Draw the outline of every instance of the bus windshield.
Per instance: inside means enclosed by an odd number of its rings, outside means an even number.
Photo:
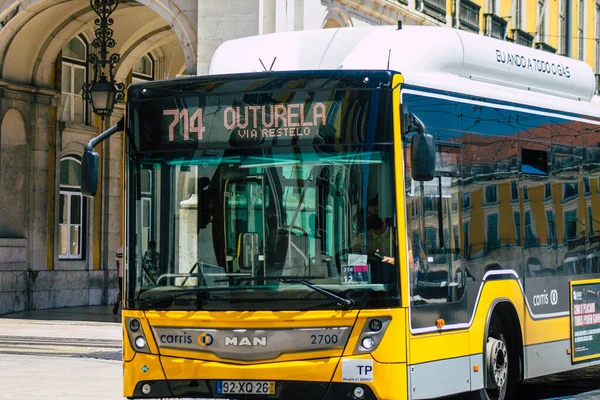
[[[312,81],[293,82],[304,89],[284,90],[289,81],[270,82],[268,91],[246,91],[236,94],[205,93],[182,97],[154,98],[130,104],[130,123],[135,139],[131,145],[128,170],[129,210],[128,307],[136,309],[212,310],[296,310],[399,306],[399,283],[396,250],[396,223],[393,192],[391,119],[385,111],[390,105],[390,91],[357,89],[345,86],[328,89],[310,88]]]

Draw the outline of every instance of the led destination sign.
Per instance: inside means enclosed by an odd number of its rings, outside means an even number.
[[[295,103],[257,106],[253,105],[224,107],[222,114],[222,124],[217,129],[224,129],[236,135],[241,139],[312,136],[316,135],[317,127],[327,125],[327,105],[321,102],[317,102],[309,105]],[[187,109],[163,109],[163,117],[172,118],[168,126],[168,141],[173,142],[177,140],[190,141],[201,141],[205,140],[204,134],[206,130],[203,116],[208,114],[201,108]],[[216,124],[220,122],[217,118],[211,118],[212,123]]]

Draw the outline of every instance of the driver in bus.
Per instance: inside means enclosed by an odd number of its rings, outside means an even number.
[[[366,232],[360,233],[355,237],[352,243],[352,248],[357,249],[365,249],[368,255],[369,259],[376,260],[380,260],[382,263],[395,264],[395,258],[392,251],[393,247],[393,242],[392,227],[386,219],[380,217],[378,207],[378,198],[376,197],[369,202],[367,209]]]

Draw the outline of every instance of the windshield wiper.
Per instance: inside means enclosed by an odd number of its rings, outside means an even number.
[[[344,309],[349,310],[353,308],[355,304],[354,299],[349,299],[342,297],[331,291],[323,288],[308,281],[302,278],[298,279],[294,277],[288,277],[284,278],[278,278],[279,281],[283,283],[300,283],[336,301],[336,303]]]

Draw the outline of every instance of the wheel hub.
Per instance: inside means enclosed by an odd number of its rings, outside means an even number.
[[[508,361],[506,344],[501,340],[496,339],[492,337],[488,337],[486,349],[486,357],[488,373],[488,388],[498,388],[503,386],[507,382],[508,366]]]

